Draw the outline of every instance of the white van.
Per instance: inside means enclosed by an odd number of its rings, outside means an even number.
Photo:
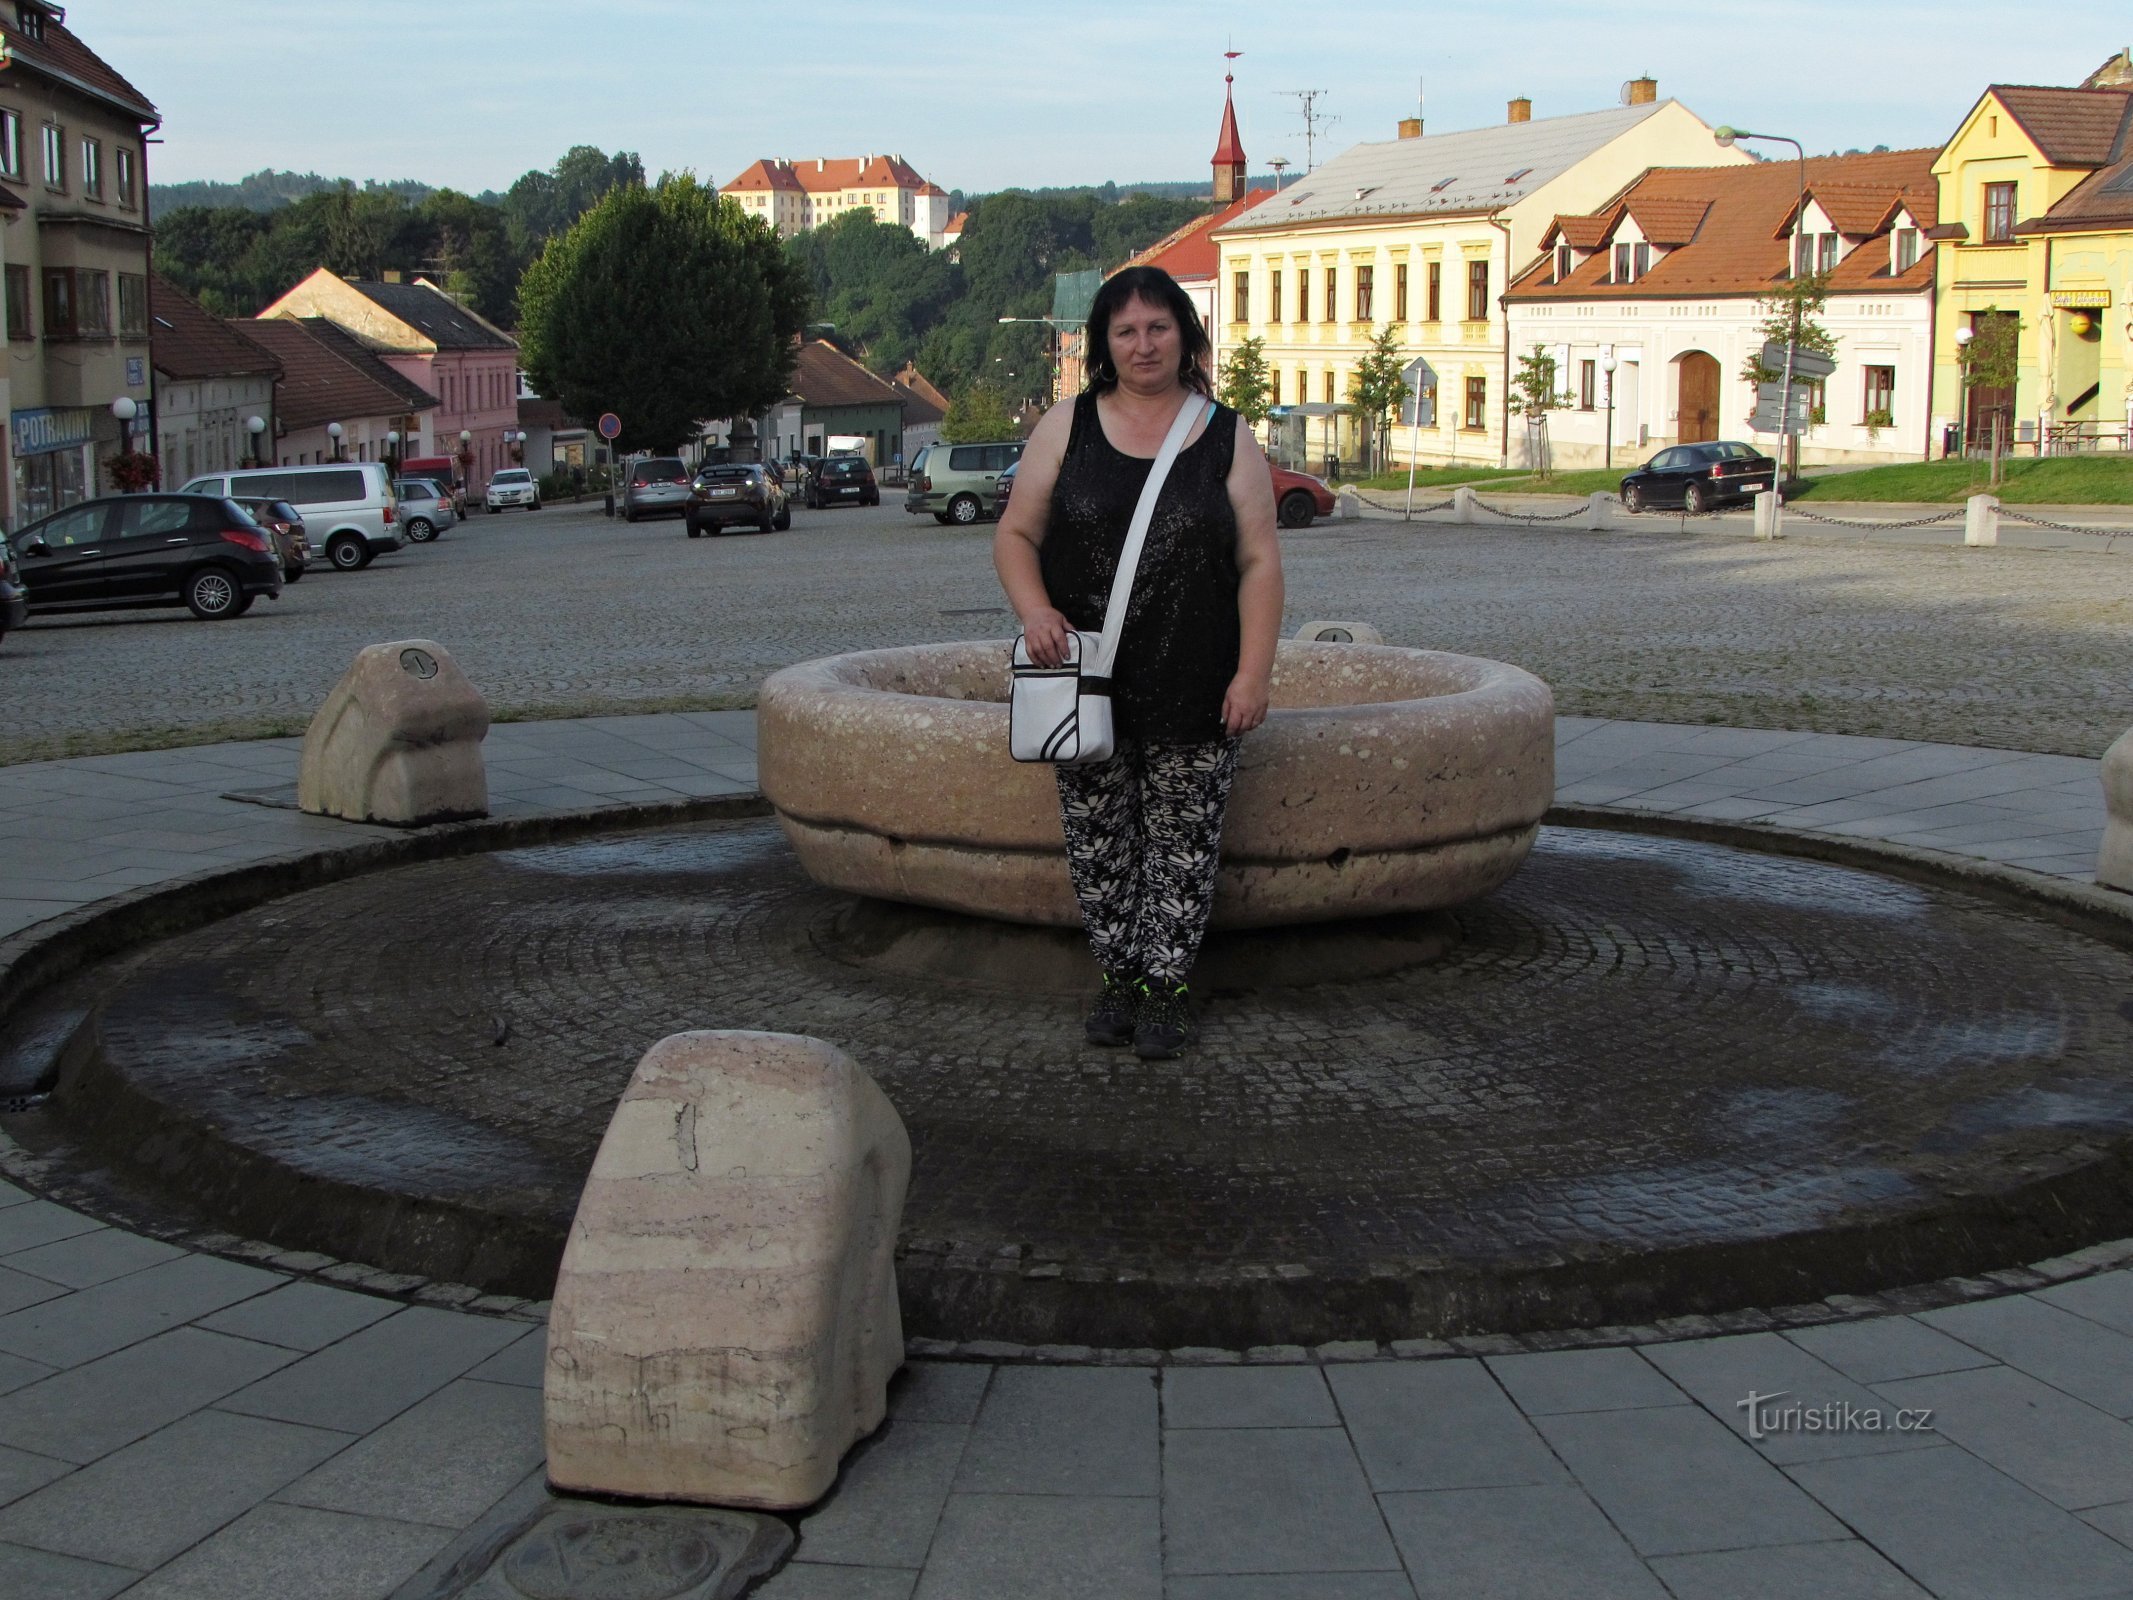
[[[256,469],[200,476],[183,485],[182,493],[285,500],[302,514],[309,546],[322,550],[336,570],[353,571],[368,565],[375,555],[400,549],[403,541],[397,502],[385,464],[376,462],[342,462],[306,466]]]

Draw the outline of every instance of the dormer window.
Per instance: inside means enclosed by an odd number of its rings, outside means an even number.
[[[16,7],[17,25],[25,38],[35,42],[44,42],[46,15],[43,9],[29,0],[19,0]]]
[[[1568,279],[1574,267],[1574,263],[1572,247],[1566,243],[1561,243],[1556,247],[1555,258],[1555,282],[1560,283]]]
[[[1793,273],[1794,277],[1803,277],[1831,271],[1839,260],[1841,252],[1840,236],[1833,231],[1822,233],[1799,232],[1794,236]]]
[[[1646,242],[1617,242],[1614,247],[1612,283],[1621,284],[1633,283],[1649,272],[1651,261],[1650,245]]]
[[[1839,236],[1833,232],[1818,235],[1817,273],[1826,273],[1832,270],[1839,260]]]
[[[1919,231],[1914,227],[1898,227],[1892,235],[1892,271],[1901,275],[1915,265],[1919,257]]]

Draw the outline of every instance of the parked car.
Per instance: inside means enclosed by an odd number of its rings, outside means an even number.
[[[409,479],[426,479],[443,487],[450,497],[456,518],[463,520],[467,517],[467,486],[456,461],[449,455],[403,458],[398,465],[399,476]]]
[[[403,478],[394,485],[400,502],[402,524],[410,540],[429,543],[459,520],[449,489],[430,478]]]
[[[995,483],[994,513],[996,517],[1003,515],[1009,502],[1019,468],[1019,460],[1006,468]]]
[[[689,538],[737,525],[752,524],[759,532],[782,531],[791,526],[790,502],[784,489],[764,466],[757,464],[736,463],[711,465],[700,469],[689,487],[683,513]]]
[[[684,463],[676,457],[648,457],[628,463],[620,509],[625,521],[634,522],[643,516],[685,511],[691,492],[691,477]]]
[[[284,500],[304,515],[308,536],[337,570],[351,571],[366,567],[378,554],[394,552],[403,546],[397,503],[385,465],[375,462],[348,462],[210,474],[189,480],[180,493]]]
[[[1718,441],[1675,446],[1659,452],[1640,469],[1621,478],[1620,496],[1624,509],[1632,512],[1676,506],[1696,515],[1722,504],[1744,502],[1755,493],[1774,487],[1776,462],[1744,442]]]
[[[84,502],[33,522],[13,536],[32,614],[186,604],[199,618],[214,620],[242,615],[260,595],[278,597],[284,585],[282,563],[273,536],[231,498],[181,493],[112,496]]]
[[[861,456],[832,456],[825,459],[812,477],[807,493],[806,503],[810,508],[821,509],[837,504],[880,505],[880,493],[871,465]]]
[[[1315,517],[1332,515],[1336,506],[1336,495],[1320,478],[1270,463],[1270,467],[1279,523],[1282,527],[1296,529],[1310,526]]]
[[[306,527],[299,512],[287,502],[236,496],[238,503],[264,528],[274,536],[282,565],[285,584],[292,584],[300,580],[309,564],[311,553]]]
[[[500,469],[490,477],[485,493],[485,505],[489,514],[498,514],[508,507],[519,507],[532,511],[542,510],[539,487],[528,468],[517,467]]]
[[[905,511],[915,514],[931,512],[939,522],[970,525],[994,514],[998,477],[1018,461],[1024,447],[1022,440],[969,444],[937,444],[926,447],[915,460],[905,502]]]
[[[4,638],[6,632],[18,627],[27,619],[27,593],[19,564],[6,535],[0,532],[0,638]]]

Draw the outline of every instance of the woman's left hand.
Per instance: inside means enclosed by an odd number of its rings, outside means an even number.
[[[1233,737],[1252,731],[1263,723],[1268,711],[1271,691],[1270,680],[1241,673],[1232,680],[1225,694],[1222,710],[1223,721],[1226,732]]]

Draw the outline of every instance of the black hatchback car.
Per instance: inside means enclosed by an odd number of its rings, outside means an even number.
[[[1628,511],[1678,507],[1695,515],[1725,504],[1746,501],[1756,493],[1774,487],[1776,463],[1745,442],[1717,441],[1674,446],[1659,452],[1640,469],[1621,479],[1620,499]]]
[[[284,570],[274,537],[232,500],[212,496],[150,493],[101,498],[55,512],[12,535],[33,615],[69,611],[186,605],[200,618],[213,620],[242,615],[259,596],[279,597]]]
[[[880,505],[879,487],[870,464],[862,456],[833,456],[823,459],[809,480],[806,503],[812,508],[821,509],[831,505],[849,503],[874,506]]]

